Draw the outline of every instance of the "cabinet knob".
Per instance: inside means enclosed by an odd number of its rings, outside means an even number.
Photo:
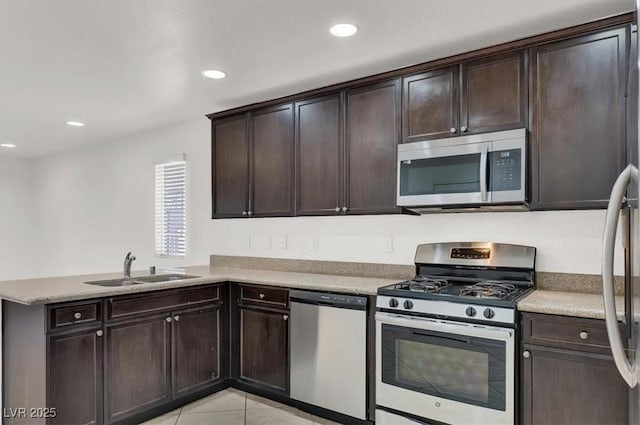
[[[451,129],[450,127],[450,133],[455,134],[457,132],[456,128],[452,127]]]
[[[172,318],[171,317],[167,317],[165,320],[167,321],[165,322],[171,322],[172,320]]]
[[[82,316],[80,312],[76,312],[75,314],[74,312],[74,318],[76,319],[80,319]]]
[[[253,212],[252,211],[248,211],[247,214],[249,216],[253,215]]]
[[[260,299],[264,299],[265,298],[265,294],[264,293],[260,293],[259,296]]]
[[[337,213],[341,211],[340,207],[336,207],[335,209],[335,213],[336,211]]]
[[[283,318],[285,321],[288,320],[288,315],[283,315]]]
[[[526,350],[522,353],[522,356],[527,359],[530,357],[530,351]]]
[[[178,322],[180,317],[181,316],[177,315],[173,317],[174,321]]]
[[[462,126],[460,129],[461,132],[467,132],[468,128],[466,126]]]
[[[247,211],[242,211],[242,215],[245,216],[247,215]]]
[[[345,212],[349,209],[345,206],[343,206],[342,209],[343,212]]]
[[[96,333],[97,336],[99,337],[103,336],[103,330],[97,330]]]
[[[585,340],[587,340],[589,336],[589,333],[586,331],[581,331],[579,334],[580,339]]]

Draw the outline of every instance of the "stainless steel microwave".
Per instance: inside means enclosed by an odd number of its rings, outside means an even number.
[[[526,168],[526,128],[505,131],[402,144],[398,145],[397,190],[397,205],[419,213],[447,210],[465,210],[478,207],[497,210],[517,210],[525,208]]]

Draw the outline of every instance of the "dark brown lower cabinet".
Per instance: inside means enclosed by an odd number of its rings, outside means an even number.
[[[240,316],[240,379],[266,387],[271,390],[288,393],[289,360],[288,339],[288,310],[274,310],[257,307],[240,306],[239,312]]]
[[[551,424],[558,425],[601,425],[628,424],[628,387],[619,375],[607,346],[607,340],[604,320],[586,319],[539,314],[523,314],[523,343],[520,355],[521,363],[521,413],[520,422],[524,425]]]
[[[48,356],[47,391],[48,407],[56,409],[55,417],[49,418],[47,423],[65,425],[72,424],[93,425],[102,424],[102,402],[103,392],[102,387],[103,343],[102,330],[98,328],[78,330],[47,337]]]
[[[215,305],[200,308],[178,311],[174,313],[172,331],[172,396],[176,398],[210,385],[221,378],[220,367],[220,339],[221,335],[220,328],[220,307]]]
[[[107,326],[105,326],[106,339],[105,376],[106,386],[105,403],[106,423],[112,423],[162,404],[171,399],[170,372],[170,352],[171,318],[169,314],[161,314]]]

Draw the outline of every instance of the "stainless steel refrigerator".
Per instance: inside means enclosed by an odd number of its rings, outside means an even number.
[[[628,165],[619,176],[612,190],[605,220],[602,269],[604,306],[607,331],[614,360],[620,374],[629,387],[629,424],[640,425],[640,261],[640,216],[638,208],[640,193],[638,182],[639,147],[638,136],[639,121],[638,116],[638,35],[637,26],[634,25],[631,34],[629,70],[627,84],[627,151]],[[627,326],[623,335],[619,332],[614,293],[614,255],[615,243],[624,243],[625,261],[625,282],[624,321]],[[640,0],[636,0],[636,17],[640,4]],[[624,306],[618,305],[619,311]],[[618,237],[616,242],[616,235],[619,231]]]

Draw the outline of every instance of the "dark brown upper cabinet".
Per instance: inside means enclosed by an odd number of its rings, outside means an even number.
[[[212,197],[213,207],[212,214],[214,218],[223,217],[240,217],[247,216],[249,209],[249,136],[248,117],[245,113],[238,116],[212,121]]]
[[[213,218],[238,217],[290,216],[294,214],[294,177],[293,108],[292,103],[267,108],[212,122],[212,144],[213,170],[212,174],[213,200]]]
[[[252,169],[250,206],[249,210],[253,216],[290,216],[294,214],[294,145],[293,104],[287,104],[256,111],[252,115],[252,140],[251,159]]]
[[[531,65],[530,81],[531,89],[531,186],[532,190],[531,209],[568,209],[605,207],[614,181],[625,165],[626,148],[625,137],[625,110],[626,65],[627,28],[617,28],[531,48]]]
[[[403,78],[403,106],[402,110],[403,120],[403,142],[409,142],[447,137],[457,134],[459,121],[458,101],[459,95],[459,66],[455,65]]]
[[[526,126],[527,91],[527,81],[525,75],[525,52],[516,52],[511,54],[463,63],[461,67],[460,127],[459,133],[477,133],[522,128]]]
[[[396,164],[397,148],[400,138],[400,79],[349,90],[346,95],[345,188],[345,205],[347,214],[393,213],[400,211],[396,206]]]
[[[343,123],[341,94],[337,94],[310,99],[295,103],[296,119],[295,131],[296,137],[296,165],[297,169],[296,188],[297,207],[296,211],[298,215],[320,215],[339,214],[345,206],[343,202],[343,162]]]
[[[459,135],[504,130],[525,127],[526,123],[527,90],[525,72],[525,52],[519,51],[504,55],[472,61],[403,78],[403,143],[449,137]]]

